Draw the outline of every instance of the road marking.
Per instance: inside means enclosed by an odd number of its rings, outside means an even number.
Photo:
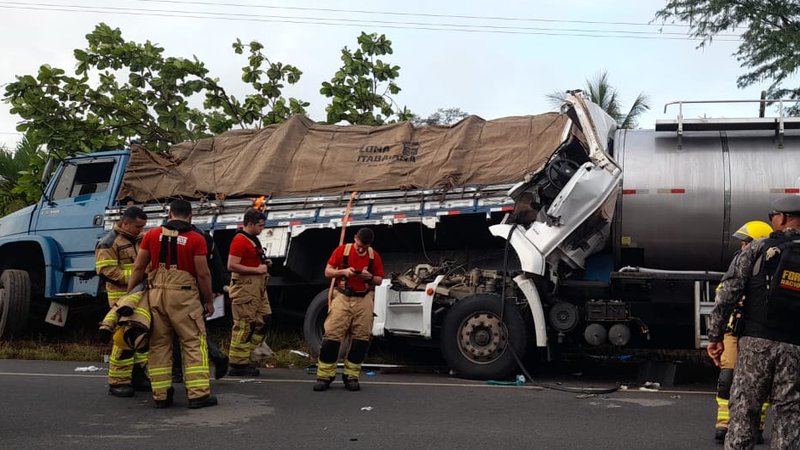
[[[362,379],[361,383],[365,385],[384,385],[407,386],[476,388],[508,388],[540,391],[547,388],[545,386],[535,385],[513,386],[504,386],[490,385],[479,382],[449,383],[425,382],[366,381]],[[227,377],[223,380],[215,380],[215,383],[229,384],[238,383],[256,384],[267,383],[302,383],[307,384],[314,383],[316,380],[300,379],[268,379],[264,378],[240,379]],[[705,395],[716,395],[716,391],[674,390],[640,391],[636,389],[620,389],[614,393],[637,394],[663,394],[680,395],[684,394]],[[0,372],[0,376],[48,377],[70,377],[93,378],[107,378],[107,375],[67,374],[11,372]],[[597,387],[585,386],[571,386],[575,389],[597,389]]]
[[[152,435],[65,435],[62,437],[68,438],[91,439],[143,439],[152,438]]]
[[[29,376],[50,377],[69,377],[92,378],[107,378],[107,375],[99,375],[77,374],[63,374],[41,373],[35,373],[13,372],[0,372],[0,376],[24,376],[31,377]]]

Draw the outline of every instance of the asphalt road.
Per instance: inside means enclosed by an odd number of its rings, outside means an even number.
[[[95,363],[102,371],[86,373],[74,371],[93,363],[0,360],[0,449],[136,448],[212,449],[365,448],[414,449],[432,448],[575,449],[719,449],[713,442],[714,398],[710,389],[648,392],[629,390],[594,397],[528,387],[501,387],[434,374],[382,374],[362,377],[362,392],[347,392],[338,380],[328,392],[312,392],[313,376],[300,369],[266,369],[258,379],[226,378],[212,383],[221,405],[198,410],[187,410],[184,390],[178,387],[174,407],[155,411],[148,393],[138,393],[132,400],[107,396],[104,365]]]

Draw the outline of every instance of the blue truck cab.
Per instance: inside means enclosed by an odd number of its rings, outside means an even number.
[[[100,280],[95,271],[94,249],[98,238],[104,234],[103,224],[105,208],[113,205],[130,157],[130,151],[108,151],[75,156],[62,161],[49,179],[43,180],[46,184],[42,198],[36,203],[0,219],[0,337],[10,337],[25,330],[30,319],[44,319],[48,322],[63,326],[68,312],[77,312],[98,306],[98,299],[102,297]]]

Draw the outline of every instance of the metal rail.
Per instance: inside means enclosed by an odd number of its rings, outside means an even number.
[[[664,105],[664,113],[666,113],[669,106],[678,105],[678,115],[676,120],[656,120],[656,131],[676,131],[678,136],[678,146],[681,147],[681,141],[684,131],[748,130],[774,130],[779,139],[779,148],[783,148],[783,137],[786,129],[800,129],[800,118],[786,117],[784,103],[800,103],[800,99],[760,99],[756,100],[709,100],[677,101],[669,102]],[[778,103],[778,117],[765,117],[738,119],[710,119],[706,118],[696,119],[685,119],[683,115],[683,104],[733,104],[736,103],[757,103],[763,106]]]

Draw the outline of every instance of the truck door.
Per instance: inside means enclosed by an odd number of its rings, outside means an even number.
[[[71,272],[94,271],[94,247],[98,238],[103,232],[103,217],[104,211],[116,189],[112,189],[115,171],[118,161],[117,157],[106,157],[79,158],[63,162],[42,199],[35,221],[32,232],[38,235],[50,237],[57,242],[64,258],[62,271]]]

